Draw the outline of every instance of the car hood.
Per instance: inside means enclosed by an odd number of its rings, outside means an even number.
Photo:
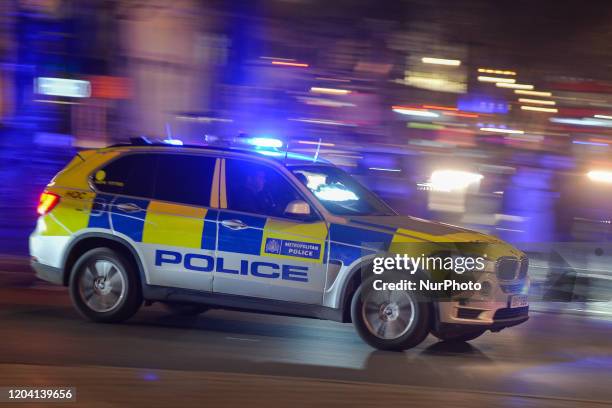
[[[409,242],[422,241],[442,243],[446,242],[459,243],[478,243],[489,244],[489,252],[493,257],[506,256],[522,257],[523,253],[509,244],[493,236],[464,228],[444,223],[431,221],[409,216],[359,216],[349,218],[349,225],[356,227],[375,230],[393,234],[393,242]]]

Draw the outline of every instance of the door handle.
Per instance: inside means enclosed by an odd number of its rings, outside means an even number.
[[[143,210],[139,206],[133,203],[121,203],[116,206],[118,209],[124,212],[129,213],[137,212]]]
[[[221,221],[221,225],[232,230],[240,230],[248,228],[248,225],[244,224],[242,221],[233,219],[231,220],[225,220]]]

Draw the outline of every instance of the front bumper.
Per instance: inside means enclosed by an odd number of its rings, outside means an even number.
[[[51,266],[43,264],[33,259],[29,262],[36,273],[36,277],[43,280],[59,285],[63,285],[63,274],[61,269]]]
[[[477,327],[477,328],[485,330],[489,330],[493,332],[497,332],[503,329],[521,324],[525,322],[530,318],[526,313],[524,316],[511,319],[507,319],[495,321],[493,323],[483,324],[473,325],[475,324],[468,324],[446,323],[438,322],[437,326],[437,330],[441,332],[455,332],[460,333],[464,331],[467,327],[473,328]]]
[[[482,295],[478,292],[460,299],[438,303],[438,325],[457,327],[464,326],[479,327],[496,331],[523,323],[528,320],[529,306],[510,308],[512,296],[527,294],[530,286],[529,278],[519,279],[512,281],[499,282],[492,274],[484,274],[480,282],[488,281],[491,287],[490,294]]]

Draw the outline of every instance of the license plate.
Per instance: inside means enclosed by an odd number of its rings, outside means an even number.
[[[510,297],[510,308],[527,307],[529,304],[527,295],[515,295]]]

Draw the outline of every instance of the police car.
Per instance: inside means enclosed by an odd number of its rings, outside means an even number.
[[[391,208],[341,169],[321,159],[272,150],[248,150],[229,147],[176,146],[161,144],[122,144],[96,150],[81,151],[48,185],[39,200],[37,227],[30,237],[31,263],[39,278],[68,287],[75,307],[85,317],[98,322],[120,322],[133,316],[143,303],[162,302],[176,313],[197,314],[211,308],[243,310],[352,322],[360,336],[375,348],[401,351],[419,344],[430,333],[445,341],[469,341],[488,330],[495,331],[527,321],[527,260],[520,251],[490,236],[439,223],[397,215]],[[403,243],[436,243],[458,241],[496,244],[497,251],[489,251],[486,270],[476,278],[488,288],[477,293],[452,293],[446,301],[419,296],[418,292],[374,290],[373,281],[382,277],[371,272],[373,259]]]

